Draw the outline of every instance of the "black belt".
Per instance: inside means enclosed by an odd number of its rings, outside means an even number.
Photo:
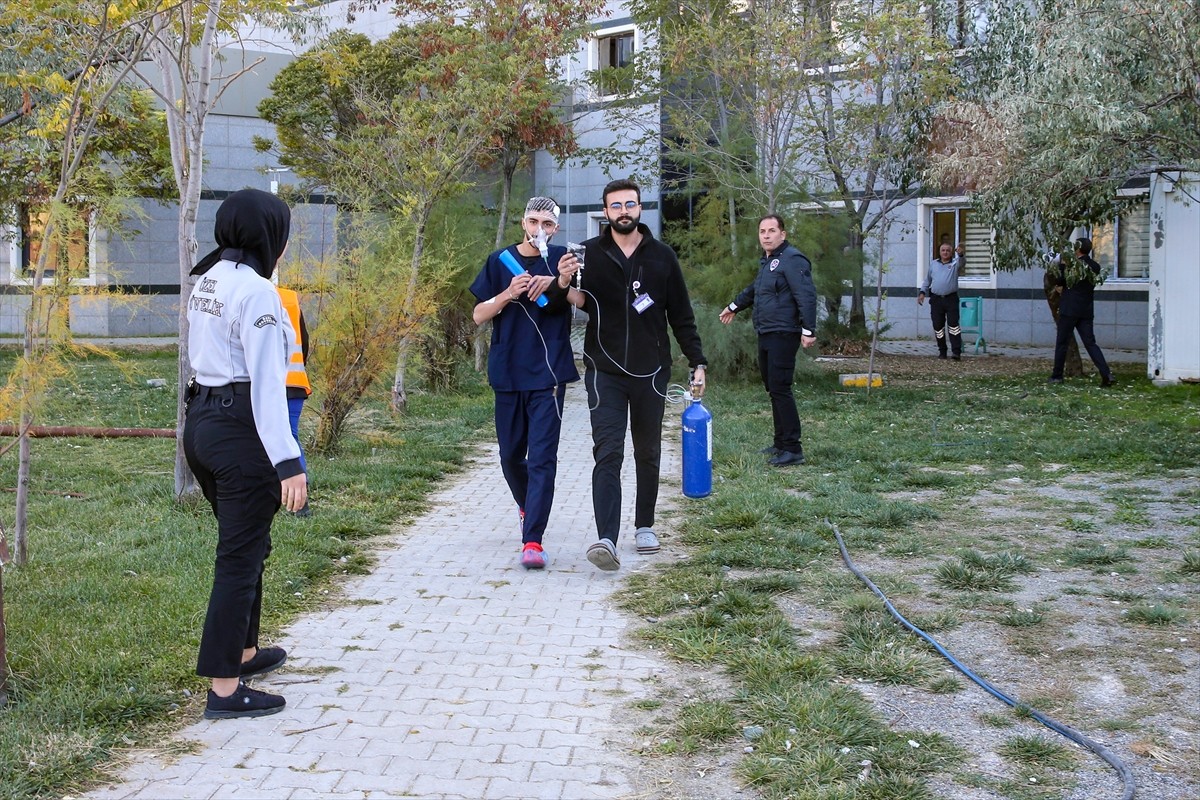
[[[930,292],[930,297],[946,298],[958,295],[957,291],[951,293],[943,295],[938,294]]]
[[[208,396],[219,397],[231,397],[237,395],[250,395],[251,382],[237,382],[221,386],[211,387],[200,384],[195,384],[195,396],[202,397]]]

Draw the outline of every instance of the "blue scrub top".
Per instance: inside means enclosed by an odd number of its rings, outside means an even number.
[[[570,342],[571,306],[561,299],[542,309],[524,295],[509,304],[492,320],[492,336],[488,364],[489,383],[495,391],[527,391],[544,389],[579,379]],[[514,275],[499,261],[500,250],[490,254],[485,265],[471,286],[470,291],[480,303],[506,291]],[[566,251],[564,247],[549,245],[547,260],[539,256],[524,257],[513,244],[506,249],[533,275],[557,275],[557,262]]]

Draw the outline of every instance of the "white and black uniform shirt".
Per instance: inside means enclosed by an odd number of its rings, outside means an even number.
[[[291,433],[286,394],[286,379],[289,349],[287,316],[274,285],[247,265],[221,260],[199,278],[189,298],[187,312],[189,324],[189,356],[196,382],[202,386],[216,387],[249,381],[254,421],[261,442],[271,463],[277,467],[284,461],[300,459],[300,448]]]

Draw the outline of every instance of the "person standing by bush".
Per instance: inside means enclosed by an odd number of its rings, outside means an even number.
[[[291,432],[301,450],[300,460],[302,468],[307,476],[307,465],[299,432],[299,423],[306,400],[313,392],[306,368],[309,351],[309,336],[303,312],[300,306],[298,293],[291,289],[277,287],[289,326],[289,361],[286,382],[286,388]],[[311,511],[308,501],[295,515],[299,517],[311,517]]]
[[[1089,238],[1079,238],[1073,243],[1077,265],[1064,264],[1058,261],[1059,273],[1056,279],[1056,291],[1061,292],[1058,312],[1054,361],[1050,383],[1061,383],[1068,348],[1075,331],[1079,332],[1080,339],[1101,376],[1101,387],[1113,386],[1114,380],[1110,367],[1096,341],[1093,328],[1094,310],[1094,288],[1103,281],[1101,266],[1091,257],[1092,243]]]
[[[763,250],[759,271],[753,283],[744,289],[719,315],[721,323],[730,324],[740,310],[753,306],[752,320],[758,337],[758,360],[761,379],[771,401],[774,430],[773,444],[761,451],[771,456],[768,463],[774,466],[787,466],[805,463],[801,439],[801,425],[793,392],[796,355],[801,346],[808,348],[815,343],[816,317],[816,290],[813,282],[811,262],[795,247],[788,242],[784,221],[779,214],[770,214],[760,218],[758,238]]]

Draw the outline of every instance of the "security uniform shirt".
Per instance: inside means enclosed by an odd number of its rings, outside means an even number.
[[[816,329],[816,292],[813,280],[811,263],[800,251],[785,240],[775,252],[766,254],[760,259],[760,268],[753,283],[742,291],[728,307],[735,312],[753,304],[752,321],[757,334],[782,333],[798,333],[810,337]]]
[[[291,434],[285,384],[288,364],[288,333],[282,321],[285,313],[275,286],[249,266],[222,259],[198,279],[188,300],[189,356],[196,382],[204,387],[220,387],[235,383],[249,382],[254,421],[259,438],[281,480],[302,473],[299,446]]]
[[[948,295],[958,292],[958,280],[959,272],[963,266],[963,260],[961,255],[956,254],[949,263],[944,263],[938,257],[932,260],[923,283],[921,291],[927,294],[942,296]]]
[[[579,380],[570,341],[571,318],[567,311],[566,291],[554,280],[544,294],[548,301],[545,307],[539,307],[524,294],[508,304],[492,321],[492,336],[488,362],[489,384],[499,392],[536,391]],[[500,251],[493,252],[469,289],[478,302],[485,302],[507,291],[514,275],[499,261]],[[525,257],[514,245],[505,249],[533,276],[558,275],[557,264],[566,251],[564,247],[549,246],[546,260],[539,255]]]

